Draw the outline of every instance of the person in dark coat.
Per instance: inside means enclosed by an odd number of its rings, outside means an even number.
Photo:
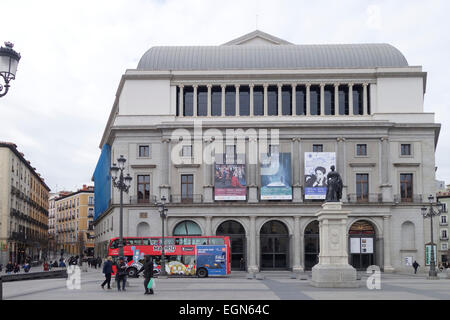
[[[116,279],[118,290],[119,291],[121,291],[120,283],[122,282],[123,286],[123,291],[126,291],[125,287],[126,283],[127,265],[125,262],[123,257],[120,257],[119,261],[116,265],[117,271],[116,275]]]
[[[143,272],[144,278],[144,282],[145,294],[154,294],[153,288],[149,289],[148,290],[148,285],[150,281],[153,277],[153,261],[150,255],[145,257],[145,262],[143,266],[144,274]]]
[[[20,267],[18,263],[14,263],[14,270],[13,268],[14,272],[15,273],[21,272],[20,271]]]
[[[10,274],[13,270],[14,269],[13,265],[11,261],[9,261],[5,268],[6,273]]]
[[[110,289],[111,289],[110,284],[111,279],[111,275],[113,271],[112,267],[113,265],[111,256],[109,256],[104,264],[103,268],[103,272],[105,275],[105,281],[104,281],[101,286],[103,290],[106,283],[108,285],[107,288]]]
[[[414,272],[416,275],[418,267],[421,266],[416,262],[418,261],[414,261],[413,265],[412,265],[414,269]]]

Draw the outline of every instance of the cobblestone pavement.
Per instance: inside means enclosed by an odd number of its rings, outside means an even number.
[[[381,289],[369,290],[366,285],[367,275],[361,274],[360,287],[355,289],[346,289],[316,288],[309,285],[310,273],[295,279],[290,272],[267,272],[259,274],[258,279],[248,279],[245,272],[233,272],[231,276],[220,278],[178,278],[156,279],[157,286],[154,295],[144,295],[143,278],[131,278],[126,291],[119,292],[117,288],[101,290],[100,284],[104,280],[104,276],[99,269],[81,273],[81,289],[67,289],[65,279],[32,280],[3,283],[3,299],[8,300],[326,300],[409,300],[450,299],[450,279],[427,280],[426,275],[388,274],[381,274]]]

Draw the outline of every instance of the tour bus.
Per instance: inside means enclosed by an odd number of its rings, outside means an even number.
[[[227,275],[231,273],[231,262],[230,239],[226,236],[170,236],[164,238],[164,249],[166,273],[170,275],[196,276],[200,277]],[[127,274],[131,277],[136,277],[141,270],[144,262],[145,256],[150,255],[153,259],[155,274],[159,274],[161,269],[162,241],[162,237],[124,237],[123,255],[127,265]],[[108,250],[108,255],[112,256],[115,263],[118,259],[119,243],[120,238],[111,238]],[[116,269],[114,264],[113,270],[115,274]]]

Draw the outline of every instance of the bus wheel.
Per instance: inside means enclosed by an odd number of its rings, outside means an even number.
[[[197,272],[198,277],[200,278],[204,278],[208,276],[208,273],[206,269],[204,268],[200,268]]]
[[[137,269],[133,267],[131,267],[127,269],[127,273],[129,277],[137,277]]]

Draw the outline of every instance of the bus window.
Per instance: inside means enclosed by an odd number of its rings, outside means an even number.
[[[184,238],[184,245],[191,245],[192,241],[191,242],[191,238]]]
[[[192,245],[207,245],[208,243],[208,239],[206,238],[192,238]]]
[[[110,246],[110,249],[116,249],[118,248],[119,240],[120,239],[117,239],[113,241],[112,242]]]
[[[130,238],[132,239],[125,239],[125,245],[141,245],[142,242],[141,239],[134,239]]]
[[[195,256],[193,255],[183,255],[182,258],[182,263],[185,265],[194,265],[195,263]]]
[[[212,245],[224,245],[225,243],[224,244],[224,239],[222,238],[209,238],[209,244]]]
[[[151,245],[151,239],[143,239],[143,245]]]
[[[175,239],[173,238],[164,238],[164,244],[167,245],[174,245],[175,243]]]

